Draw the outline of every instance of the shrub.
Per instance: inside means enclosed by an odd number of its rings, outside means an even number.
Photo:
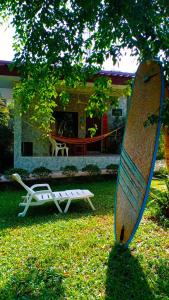
[[[166,190],[162,191],[157,191],[156,189],[152,189],[151,195],[150,193],[151,198],[150,202],[148,204],[152,216],[156,218],[160,223],[166,227],[168,227],[169,223],[169,179],[168,178],[165,182],[166,184]]]
[[[95,176],[100,174],[101,172],[100,168],[96,165],[92,164],[90,164],[86,165],[83,169],[82,167],[82,171],[86,171],[90,176]]]
[[[164,141],[162,133],[160,135],[158,149],[157,155],[156,159],[159,160],[164,159]]]
[[[167,168],[163,167],[162,167],[160,168],[158,169],[160,170],[155,170],[154,173],[154,177],[161,178],[166,178],[168,174]]]
[[[118,165],[112,164],[110,164],[106,166],[106,168],[107,172],[111,174],[116,173],[117,173],[118,169]]]
[[[50,175],[52,172],[51,170],[46,168],[42,166],[42,167],[35,168],[32,172],[32,175],[36,177],[44,178],[46,177],[50,177]]]
[[[76,166],[72,165],[67,165],[69,166],[64,166],[66,167],[62,168],[62,173],[67,176],[70,177],[72,177],[76,175],[77,172],[78,174],[78,170]]]
[[[5,177],[9,179],[13,179],[11,178],[12,174],[17,173],[21,176],[22,179],[24,179],[28,177],[29,177],[29,172],[27,170],[20,168],[11,168],[7,170],[4,172]]]
[[[162,214],[166,217],[169,218],[169,179],[167,179],[166,182],[166,191],[162,193],[161,197],[159,199],[159,205],[161,209]]]

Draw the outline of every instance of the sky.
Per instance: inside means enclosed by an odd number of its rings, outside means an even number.
[[[14,55],[13,48],[12,50],[12,45],[14,33],[14,29],[10,26],[10,28],[7,24],[5,25],[0,25],[0,60],[6,60],[10,61],[13,59]],[[130,57],[128,50],[126,57],[124,54],[123,56],[120,63],[115,65],[112,64],[111,59],[109,59],[104,63],[103,68],[105,70],[116,70],[126,72],[130,72],[134,73],[137,69],[138,65],[137,63],[137,59],[134,57]]]

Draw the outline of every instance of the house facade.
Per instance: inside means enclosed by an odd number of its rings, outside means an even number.
[[[30,123],[30,114],[22,116],[16,110],[14,122],[14,167],[27,169],[30,173],[35,168],[42,166],[50,169],[54,171],[58,171],[65,166],[70,165],[74,165],[80,170],[88,164],[96,164],[103,169],[110,164],[118,164],[123,131],[119,131],[116,135],[113,134],[105,139],[87,145],[65,144],[68,148],[68,157],[59,152],[57,156],[52,156],[51,145],[48,137],[44,138],[40,130]],[[102,118],[95,118],[91,119],[87,117],[85,109],[89,98],[93,90],[93,81],[88,82],[85,88],[68,89],[71,99],[70,103],[64,111],[58,109],[53,112],[55,122],[52,126],[51,130],[55,135],[73,138],[85,138],[90,136],[89,128],[93,127],[95,123],[98,129],[96,135],[100,135],[112,131],[118,127],[123,127],[127,112],[128,104],[128,100],[125,95],[124,91],[127,83],[133,76],[133,74],[113,71],[101,71],[99,75],[106,76],[111,79],[113,87],[112,96],[118,99],[118,107],[110,107],[109,111],[104,114]],[[14,85],[20,80],[16,70],[9,72],[9,62],[0,61],[0,95],[8,101],[12,101],[12,92]]]

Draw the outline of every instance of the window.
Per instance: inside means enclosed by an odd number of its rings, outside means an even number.
[[[22,151],[22,156],[33,156],[33,143],[31,142],[22,142],[21,153]]]

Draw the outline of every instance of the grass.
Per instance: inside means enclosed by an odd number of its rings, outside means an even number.
[[[83,299],[130,300],[146,300],[151,299],[168,300],[169,280],[167,264],[168,260],[168,241],[167,229],[151,218],[151,210],[147,210],[135,237],[129,248],[125,250],[115,245],[113,230],[113,202],[115,187],[115,180],[102,181],[68,184],[58,184],[52,188],[58,190],[70,188],[87,188],[95,194],[93,201],[97,211],[92,212],[87,204],[82,202],[73,203],[68,214],[64,215],[59,215],[53,205],[30,209],[27,216],[23,219],[16,216],[19,211],[18,204],[23,190],[7,190],[0,193],[0,266],[0,299],[34,299],[43,300],[68,299],[79,300]]]

